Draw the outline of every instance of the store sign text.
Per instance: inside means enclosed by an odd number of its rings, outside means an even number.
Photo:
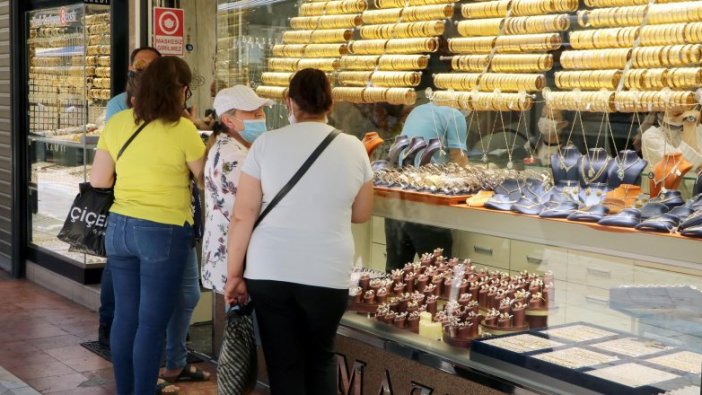
[[[62,7],[57,15],[48,14],[38,15],[32,18],[31,23],[34,26],[48,26],[65,25],[71,23],[77,22],[77,14],[75,10],[67,10]]]
[[[355,360],[351,371],[349,371],[345,355],[337,354],[337,386],[338,392],[342,395],[363,395],[367,394],[388,395],[400,395],[393,392],[390,370],[386,369],[384,376],[375,388],[369,389],[373,392],[365,392],[363,386],[363,377],[366,363]],[[413,381],[410,384],[408,395],[432,395],[433,389]]]

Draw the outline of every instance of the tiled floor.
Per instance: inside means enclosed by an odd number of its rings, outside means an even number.
[[[79,343],[97,339],[97,314],[60,296],[27,281],[11,279],[0,269],[0,395],[22,395],[36,394],[31,388],[42,393],[62,395],[114,394],[114,382],[111,363],[81,347]],[[216,381],[213,377],[209,382],[178,384],[181,394],[196,394],[201,395],[216,394]],[[199,367],[214,373],[214,366],[203,362]]]

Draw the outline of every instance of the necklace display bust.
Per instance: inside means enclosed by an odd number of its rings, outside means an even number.
[[[682,176],[692,169],[692,164],[683,158],[682,153],[678,152],[674,153],[669,153],[664,155],[662,160],[655,165],[649,176],[650,195],[652,198],[658,196],[662,189],[669,190],[677,190],[682,180]]]
[[[579,169],[580,185],[584,187],[593,183],[602,183],[606,181],[608,177],[608,169],[611,159],[604,148],[599,148],[590,148],[586,155],[581,156],[579,160]]]
[[[609,165],[607,182],[611,190],[622,184],[640,185],[641,181],[641,176],[643,169],[647,166],[648,162],[639,157],[635,151],[631,150],[621,150]]]
[[[556,184],[560,181],[568,180],[573,181],[579,181],[578,162],[582,155],[574,145],[567,145],[560,148],[559,151],[551,156],[551,164],[554,181]]]

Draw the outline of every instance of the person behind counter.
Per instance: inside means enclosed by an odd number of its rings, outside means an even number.
[[[700,123],[700,112],[693,110],[684,111],[680,110],[657,114],[658,126],[652,126],[643,132],[641,145],[643,157],[652,166],[660,162],[665,154],[680,152],[683,158],[692,164],[693,170],[699,171],[702,166],[702,127]]]
[[[432,158],[432,162],[437,163],[453,162],[462,165],[468,163],[466,152],[467,126],[466,120],[462,113],[454,108],[427,103],[417,106],[409,113],[403,127],[401,134],[410,137],[421,137],[427,142],[435,137],[440,139],[442,149]],[[386,271],[401,268],[404,264],[413,260],[415,255],[430,252],[437,248],[442,248],[447,256],[451,254],[453,243],[452,232],[448,229],[385,218],[386,249]]]
[[[154,60],[162,56],[161,54],[156,48],[146,46],[134,49],[130,55],[129,76],[142,71]],[[126,90],[125,91],[115,96],[109,100],[106,106],[105,122],[108,122],[111,117],[117,113],[125,110],[131,107],[130,103],[131,99],[130,93]]]

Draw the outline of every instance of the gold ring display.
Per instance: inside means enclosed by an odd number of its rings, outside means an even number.
[[[376,8],[383,9],[390,8],[394,8],[410,6],[415,6],[430,5],[452,3],[454,3],[458,0],[375,0]]]
[[[378,66],[380,70],[419,70],[427,68],[429,60],[429,56],[425,55],[384,55],[379,58]]]
[[[500,34],[501,29],[504,18],[493,18],[489,19],[481,19],[461,21],[457,23],[457,29],[460,35],[465,37],[480,36],[495,36]]]
[[[590,70],[588,71],[564,71],[555,73],[555,82],[557,87],[561,89],[582,89],[586,90],[609,89],[611,90],[616,89],[623,73],[619,70]]]
[[[347,70],[365,70],[374,69],[378,64],[380,56],[374,55],[356,56],[350,55],[340,57],[340,65],[342,69]]]
[[[562,44],[562,37],[557,33],[551,33],[547,34],[518,35],[510,36],[498,36],[495,42],[495,46],[497,53],[512,53],[535,52],[542,52],[558,50]]]
[[[286,87],[270,86],[266,86],[260,85],[255,90],[258,95],[265,98],[276,99],[284,99],[287,95],[288,88]]]
[[[336,58],[306,58],[298,60],[300,61],[297,64],[297,69],[299,70],[307,68],[315,68],[324,71],[329,72],[337,70],[340,68],[340,61]]]
[[[570,17],[566,14],[559,14],[555,15],[532,16],[522,17],[504,18],[504,33],[509,35],[524,34],[545,33],[566,31],[570,26]]]
[[[302,16],[318,16],[322,15],[345,14],[357,13],[365,11],[367,8],[367,3],[363,0],[344,0],[340,1],[310,2],[301,3],[299,15]]]
[[[448,39],[448,46],[450,51],[454,53],[485,54],[490,53],[496,41],[496,37],[472,37],[468,38],[452,38]]]
[[[440,5],[432,5],[398,8],[375,10],[366,10],[362,15],[363,23],[369,25],[395,23],[399,21],[404,22],[426,21],[453,17],[454,13],[454,9],[452,5]]]
[[[367,86],[373,73],[372,71],[345,71],[343,72],[339,72],[337,76],[337,80],[340,84],[348,86]]]
[[[522,16],[539,15],[556,13],[573,12],[577,10],[579,5],[579,0],[512,0],[511,9],[511,14],[514,16]]]
[[[632,49],[601,49],[599,50],[565,51],[561,54],[560,63],[564,69],[622,69],[626,67],[627,62],[631,55]]]
[[[617,7],[624,6],[641,5],[645,5],[649,3],[649,0],[584,0],[585,6],[592,8]]]
[[[615,112],[614,101],[615,93],[612,91],[596,91],[594,92],[550,92],[544,97],[549,107],[555,110],[578,111],[603,112]]]
[[[362,22],[360,14],[352,14],[348,15],[333,15],[309,17],[294,17],[290,19],[290,28],[297,30],[306,30],[329,29],[344,29],[353,28],[361,24]]]
[[[430,21],[428,22],[415,22],[377,25],[363,26],[359,28],[361,38],[366,39],[378,39],[401,38],[411,38],[433,36],[439,36],[443,34],[445,30],[445,21]]]
[[[638,27],[626,27],[624,28],[612,28],[576,31],[571,31],[569,34],[571,46],[575,49],[590,49],[613,48],[632,48],[641,28]]]
[[[624,91],[616,93],[615,100],[617,111],[624,112],[649,112],[672,111],[685,110],[692,109],[697,103],[693,92],[685,91],[670,91],[666,92],[654,91]]]
[[[487,18],[504,17],[508,12],[511,1],[509,0],[500,0],[496,1],[483,2],[466,4],[461,5],[461,13],[464,18],[469,19],[478,19]]]
[[[642,26],[639,38],[642,46],[672,45],[677,44],[686,44],[685,30],[686,26],[685,24],[665,24],[661,25]]]
[[[478,86],[479,81],[481,74],[477,73],[453,73],[449,74],[445,73],[438,73],[433,75],[434,84],[437,88],[442,89],[467,90],[471,90]]]
[[[261,76],[261,81],[264,85],[281,86],[288,86],[294,74],[294,73],[290,72],[286,73],[287,72],[264,72]]]
[[[648,24],[654,24],[680,23],[689,22],[697,22],[702,20],[702,3],[695,1],[691,1],[689,2],[670,4],[652,4],[649,9],[648,14]]]
[[[613,27],[636,26],[642,25],[647,6],[630,6],[628,7],[619,7],[599,9],[578,11],[577,15],[578,21],[581,27]],[[649,18],[649,24],[651,21]],[[650,18],[650,10],[649,17]]]
[[[330,30],[305,30],[287,31],[283,33],[282,39],[284,44],[299,44],[322,43],[344,43],[350,40],[353,36],[353,31],[349,29],[332,29]]]

